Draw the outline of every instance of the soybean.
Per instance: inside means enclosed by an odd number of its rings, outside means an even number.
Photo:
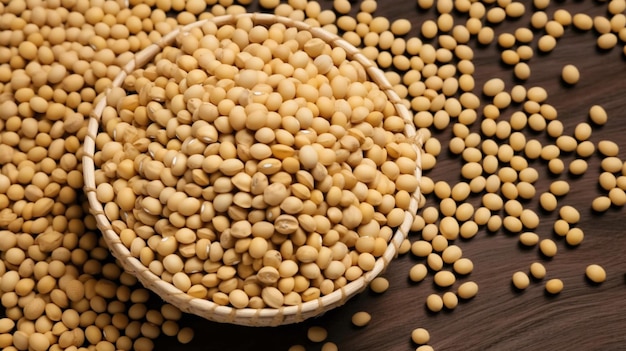
[[[593,105],[589,110],[589,116],[591,120],[591,121],[597,125],[605,125],[608,119],[607,114],[603,107],[599,105]]]
[[[530,280],[527,274],[523,272],[519,271],[513,274],[512,278],[512,282],[515,287],[520,290],[524,290],[525,289],[529,286],[530,282]]]
[[[580,74],[576,66],[570,64],[563,66],[561,76],[564,82],[571,85],[577,84],[580,78]]]
[[[547,257],[554,257],[556,254],[558,250],[556,245],[554,241],[550,239],[544,239],[539,242],[539,248],[542,254]]]
[[[598,284],[604,282],[606,279],[606,273],[603,267],[599,265],[595,264],[591,264],[586,267],[585,272],[586,277],[591,281]]]
[[[311,326],[307,331],[307,335],[308,339],[314,342],[318,343],[324,341],[327,337],[328,333],[326,329],[320,326]]]
[[[469,281],[462,284],[458,287],[457,294],[460,298],[465,299],[471,299],[477,295],[478,291],[478,286],[475,282],[471,281]]]
[[[427,296],[426,301],[426,305],[428,309],[432,312],[438,312],[442,310],[443,306],[443,302],[442,297],[436,294],[431,294]]]
[[[411,333],[411,338],[413,342],[419,345],[423,345],[428,343],[430,340],[430,335],[428,331],[424,328],[415,328]]]
[[[536,279],[543,279],[546,275],[546,269],[541,263],[537,262],[533,262],[530,266],[530,274]]]
[[[367,325],[371,320],[371,316],[368,312],[361,311],[356,313],[352,316],[352,324],[353,324],[358,327],[363,327]]]
[[[545,289],[548,293],[553,294],[559,294],[562,290],[564,286],[562,280],[555,278],[547,281],[545,285]]]

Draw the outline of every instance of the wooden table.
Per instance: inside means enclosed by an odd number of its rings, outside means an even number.
[[[455,310],[429,313],[425,307],[426,295],[445,291],[435,287],[431,275],[420,283],[411,283],[408,278],[409,267],[423,261],[407,254],[392,262],[385,274],[391,285],[388,291],[380,295],[367,291],[349,301],[346,305],[299,324],[269,328],[254,328],[215,323],[186,315],[181,324],[195,327],[196,337],[184,350],[287,350],[291,345],[302,344],[309,350],[320,350],[322,344],[308,341],[305,333],[309,327],[319,325],[328,329],[328,339],[342,350],[413,350],[417,347],[409,336],[414,328],[423,327],[430,331],[432,347],[437,351],[480,350],[603,350],[626,350],[626,237],[624,209],[613,207],[602,215],[591,213],[591,200],[603,193],[597,183],[601,155],[595,154],[588,159],[589,169],[583,176],[575,177],[565,173],[560,176],[549,175],[545,161],[536,160],[529,163],[542,175],[536,184],[537,194],[546,191],[551,180],[564,179],[571,183],[571,192],[559,200],[559,206],[572,205],[581,212],[581,221],[576,225],[585,231],[585,239],[579,247],[568,247],[562,238],[553,233],[552,226],[558,215],[540,210],[537,197],[522,204],[540,214],[541,224],[536,231],[540,237],[555,239],[559,252],[553,259],[544,259],[536,248],[524,249],[518,243],[516,235],[504,232],[488,233],[483,227],[472,240],[459,240],[455,242],[474,263],[474,271],[467,277],[458,279],[452,290],[464,281],[473,280],[479,284],[480,291],[473,300],[462,302]],[[531,77],[523,85],[544,87],[549,93],[548,102],[557,109],[567,135],[572,135],[577,124],[588,120],[588,110],[592,104],[602,105],[609,114],[608,124],[594,128],[590,141],[613,140],[621,146],[620,158],[626,157],[626,62],[622,51],[623,41],[611,51],[599,51],[595,45],[596,33],[579,31],[569,26],[551,54],[536,54],[530,61]],[[476,94],[488,78],[498,77],[505,79],[509,90],[515,83],[511,68],[501,65],[496,43],[480,47],[473,38],[470,43],[474,50]],[[543,262],[548,272],[546,279],[561,278],[565,289],[557,296],[548,296],[544,291],[544,281],[535,281],[523,292],[515,291],[511,284],[511,275],[518,270],[526,271],[533,261]],[[416,35],[422,22],[435,16],[435,10],[418,10],[414,1],[380,0],[376,14],[390,19],[409,18],[413,24],[411,35]],[[451,127],[433,134],[444,146],[436,167],[424,174],[436,181],[441,179],[453,184],[461,180],[459,172],[462,159],[447,152],[451,133]],[[590,15],[607,15],[605,1],[553,1],[547,12],[550,16],[557,8],[565,8],[572,14],[584,12]],[[524,17],[494,26],[496,34],[512,31],[519,27],[527,27],[533,10],[530,1],[524,1],[527,6]],[[593,262],[606,268],[608,279],[602,285],[592,285],[584,278],[585,267]],[[570,62],[580,69],[581,81],[573,87],[563,85],[560,80],[561,67]],[[357,311],[368,311],[372,316],[372,322],[362,329],[351,325],[351,316]],[[157,350],[183,349],[172,337],[157,340]],[[535,133],[527,129],[523,133],[546,144],[555,142],[543,133]],[[520,105],[513,105],[503,112],[502,119],[521,109]],[[427,206],[438,205],[437,200],[431,194],[427,199]],[[573,153],[562,156],[566,165],[575,158]],[[479,206],[481,196],[473,195],[469,201]],[[409,235],[412,241],[420,238],[420,232]],[[455,13],[458,24],[465,17]],[[534,47],[541,31],[535,31]],[[478,132],[479,121],[470,128]],[[327,0],[322,6],[332,6]]]

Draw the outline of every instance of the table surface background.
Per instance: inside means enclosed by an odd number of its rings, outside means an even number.
[[[461,302],[455,310],[429,314],[424,303],[428,294],[445,291],[434,287],[431,274],[421,283],[411,283],[407,277],[410,266],[423,261],[408,254],[399,257],[391,263],[384,275],[390,282],[390,289],[380,296],[367,290],[344,305],[321,316],[295,325],[256,328],[214,323],[187,314],[180,323],[195,327],[196,337],[184,350],[287,350],[291,345],[302,344],[309,350],[320,350],[323,344],[307,341],[306,332],[310,326],[324,326],[328,331],[328,338],[342,350],[414,350],[417,346],[410,339],[411,330],[418,327],[429,329],[432,345],[437,351],[452,350],[626,350],[626,237],[624,229],[624,208],[612,208],[602,215],[591,213],[590,202],[603,193],[597,183],[601,157],[595,154],[588,159],[589,169],[581,178],[565,174],[556,177],[549,174],[545,162],[537,160],[529,163],[541,173],[541,179],[536,184],[537,194],[546,190],[553,179],[565,179],[571,183],[571,192],[559,201],[559,205],[572,205],[582,213],[579,227],[585,231],[585,240],[578,248],[569,247],[552,232],[552,225],[558,214],[540,211],[537,197],[522,204],[540,214],[541,226],[535,231],[542,237],[556,240],[559,252],[552,260],[541,257],[536,248],[526,249],[519,247],[516,236],[500,231],[490,234],[482,227],[475,238],[456,242],[474,263],[475,269],[468,277],[459,279],[451,289],[468,280],[477,281],[480,291],[473,300]],[[548,103],[555,106],[565,127],[565,134],[572,135],[575,125],[588,120],[588,108],[594,104],[603,105],[610,119],[606,125],[594,128],[591,140],[595,143],[606,138],[620,144],[620,158],[626,157],[626,96],[626,66],[621,43],[611,51],[599,51],[595,46],[596,33],[579,31],[569,27],[551,54],[535,54],[529,63],[533,74],[523,85],[544,87],[549,93]],[[519,83],[513,80],[512,69],[499,63],[500,50],[495,43],[480,47],[473,38],[470,44],[474,49],[476,94],[487,79],[499,77],[507,81],[507,89]],[[523,292],[515,291],[510,282],[512,273],[519,270],[526,271],[533,260],[544,263],[548,271],[547,279],[560,277],[566,286],[560,295],[554,297],[544,294],[544,282],[535,281]],[[409,36],[416,36],[422,21],[436,16],[435,9],[425,11],[417,8],[414,1],[380,0],[376,14],[393,19],[408,18],[414,26]],[[433,134],[444,147],[437,166],[424,174],[435,181],[444,180],[452,184],[461,180],[459,173],[462,160],[448,152],[447,145],[452,133],[450,128]],[[565,8],[571,13],[585,12],[590,15],[607,15],[605,1],[554,1],[546,11],[550,16],[557,8]],[[591,285],[584,277],[585,266],[592,263],[603,265],[609,277],[602,285]],[[532,8],[529,1],[523,1],[527,6],[524,17],[494,26],[496,34],[510,32],[519,27],[528,27]],[[561,67],[568,63],[576,64],[581,73],[581,81],[574,87],[564,86],[560,80]],[[352,314],[365,310],[372,315],[372,322],[364,328],[356,328],[350,322]],[[182,349],[174,339],[165,336],[156,343],[156,350]],[[525,130],[526,138],[536,138],[544,143],[553,142],[544,134]],[[504,111],[502,119],[521,108],[515,104]],[[566,166],[576,155],[567,154],[562,156]],[[427,197],[427,206],[438,204],[432,195]],[[480,198],[475,195],[468,200],[476,206]],[[417,240],[420,233],[411,233],[409,239]],[[541,31],[535,31],[534,47]],[[333,4],[325,0],[322,5],[327,8]],[[479,126],[477,121],[471,129],[477,131]],[[457,21],[464,17],[455,13]],[[358,2],[353,2],[353,9],[357,8]]]

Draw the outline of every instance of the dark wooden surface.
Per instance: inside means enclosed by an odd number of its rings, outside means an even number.
[[[480,291],[474,299],[460,304],[455,310],[431,314],[424,308],[427,294],[444,291],[434,287],[431,276],[417,285],[408,280],[409,268],[422,261],[408,254],[393,261],[385,274],[391,285],[388,291],[381,295],[367,291],[349,301],[346,305],[299,324],[272,328],[253,328],[214,323],[186,315],[181,323],[194,326],[196,338],[183,348],[171,338],[163,338],[157,341],[157,350],[287,350],[291,345],[302,344],[309,350],[320,350],[323,344],[307,341],[306,332],[309,327],[319,325],[328,329],[328,339],[342,350],[414,350],[417,346],[409,339],[413,328],[422,327],[430,330],[432,347],[438,351],[477,350],[603,350],[626,350],[626,252],[625,209],[613,208],[601,215],[592,213],[590,206],[592,200],[603,192],[597,184],[600,156],[596,153],[588,159],[589,169],[582,177],[550,176],[543,160],[529,163],[541,173],[541,179],[536,183],[537,194],[546,191],[551,179],[564,179],[570,182],[572,191],[559,201],[559,205],[573,205],[580,211],[582,218],[578,226],[585,231],[585,239],[579,247],[571,248],[552,233],[552,226],[557,214],[539,210],[537,197],[523,205],[537,211],[541,218],[541,224],[537,231],[541,238],[553,238],[560,252],[553,259],[547,260],[541,257],[536,249],[520,249],[516,236],[502,232],[488,233],[483,227],[475,238],[456,242],[475,265],[474,272],[466,278],[458,279],[452,291],[462,282],[472,280],[479,284]],[[602,105],[609,113],[609,122],[601,127],[594,127],[591,139],[594,143],[607,138],[620,144],[620,158],[626,157],[626,66],[621,43],[611,51],[598,51],[595,44],[597,33],[579,31],[569,27],[553,52],[546,55],[535,54],[529,63],[533,73],[524,86],[543,86],[549,93],[548,102],[557,108],[566,133],[571,136],[577,123],[588,121],[587,111],[592,104]],[[477,46],[474,38],[470,44],[475,50],[476,92],[488,78],[503,77],[509,89],[515,83],[511,69],[500,64],[498,45]],[[549,278],[561,278],[566,286],[560,295],[553,297],[544,294],[544,281],[535,281],[523,292],[514,291],[510,282],[512,273],[519,270],[526,271],[533,260],[545,263]],[[435,15],[435,10],[418,10],[414,1],[380,0],[376,14],[390,18],[409,18],[413,24],[411,35],[416,35],[422,21]],[[450,128],[434,133],[444,147],[436,168],[424,174],[434,180],[445,180],[453,184],[461,180],[458,172],[463,160],[448,153],[447,144],[452,132]],[[546,11],[550,16],[557,7],[567,9],[571,13],[584,12],[590,15],[607,15],[606,2],[584,1],[554,1]],[[592,263],[603,265],[609,278],[602,285],[591,285],[584,277],[585,266]],[[561,67],[568,62],[577,65],[581,74],[581,82],[573,87],[564,86],[560,80]],[[511,32],[516,28],[528,25],[533,6],[525,0],[527,11],[523,18],[494,26],[496,33]],[[349,322],[353,313],[367,310],[372,316],[371,324],[363,328],[356,328]],[[554,141],[544,134],[524,130],[526,135],[546,143]],[[506,118],[521,107],[513,104],[500,118]],[[562,156],[566,165],[574,158],[573,153]],[[437,205],[436,199],[429,195],[426,205]],[[474,195],[469,202],[479,204],[480,198]],[[421,233],[411,233],[410,240],[417,240]],[[534,49],[540,31],[535,31]],[[477,131],[478,122],[471,128]]]

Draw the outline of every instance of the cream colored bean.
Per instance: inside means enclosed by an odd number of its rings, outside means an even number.
[[[613,33],[604,33],[599,36],[597,40],[597,46],[601,49],[603,50],[607,50],[611,49],[616,46],[618,40],[617,36]]]
[[[440,271],[435,274],[434,279],[435,284],[436,284],[440,287],[448,287],[452,285],[453,285],[456,280],[454,275],[452,272],[446,271]]]
[[[559,210],[559,214],[561,218],[570,224],[574,224],[580,221],[580,214],[578,210],[572,206],[566,205]]]
[[[352,324],[358,327],[363,327],[367,325],[371,320],[371,316],[368,312],[361,311],[356,313],[352,316]]]
[[[604,212],[610,208],[611,206],[611,198],[607,196],[597,196],[591,203],[591,207],[594,211],[599,212]]]
[[[618,156],[619,152],[619,147],[615,142],[608,140],[602,140],[597,144],[598,150],[599,152],[608,157],[614,157]]]
[[[307,331],[307,335],[308,339],[314,342],[319,342],[317,343],[324,341],[327,337],[327,330],[320,326],[312,326],[314,327],[310,327]]]
[[[443,301],[441,297],[439,295],[435,294],[429,294],[426,300],[426,305],[428,309],[432,312],[438,312],[442,310],[443,306]]]
[[[530,280],[528,276],[524,272],[518,271],[513,274],[512,278],[512,282],[515,287],[520,290],[524,290],[525,289],[529,286],[530,282]]]
[[[602,170],[608,172],[612,173],[616,173],[620,171],[622,167],[623,163],[618,157],[610,156],[604,158],[601,162],[601,166]]]
[[[569,172],[574,175],[581,175],[583,174],[587,171],[588,165],[586,161],[582,159],[576,159],[571,162],[569,166]]]
[[[457,307],[458,303],[458,298],[456,294],[452,292],[448,291],[443,294],[442,298],[444,306],[445,307],[450,310],[451,310]]]
[[[589,116],[592,122],[598,125],[604,125],[607,121],[608,117],[606,112],[602,106],[598,105],[594,105],[590,108],[589,112]]]
[[[454,270],[457,274],[466,275],[472,272],[473,268],[473,263],[470,259],[466,258],[460,258],[454,262],[453,266]]]
[[[590,141],[586,140],[578,144],[576,151],[577,155],[581,157],[590,157],[595,151],[595,147],[593,143]]]
[[[419,263],[410,268],[409,277],[413,282],[419,282],[423,280],[426,276],[428,272],[427,267],[423,264]]]
[[[584,232],[579,228],[570,228],[572,229],[568,229],[565,235],[566,241],[569,245],[574,246],[580,245],[582,242],[584,238]]]
[[[562,290],[564,286],[562,280],[554,278],[547,281],[545,285],[545,289],[548,293],[553,294],[559,294]]]
[[[380,277],[376,277],[378,278],[373,279],[371,283],[370,284],[370,289],[375,292],[378,293],[382,293],[386,291],[389,287],[389,282],[386,278]]]
[[[547,257],[554,257],[556,254],[558,250],[556,245],[554,241],[550,239],[544,239],[539,242],[539,248],[541,252],[541,253]]]
[[[532,246],[536,245],[539,241],[539,237],[536,233],[530,232],[526,232],[519,235],[519,242],[525,246]]]
[[[552,194],[556,196],[563,196],[567,194],[569,192],[570,188],[569,184],[565,181],[561,180],[556,180],[558,181],[553,181],[550,185],[549,189]]]
[[[177,340],[182,344],[188,344],[192,340],[194,336],[194,332],[192,328],[188,327],[185,327],[180,329],[177,335]]]
[[[530,266],[530,272],[532,276],[536,279],[543,279],[546,275],[546,269],[541,263],[537,262],[533,262]]]
[[[570,225],[566,221],[562,219],[557,219],[554,223],[553,227],[556,234],[560,236],[565,236],[569,230],[570,229]]]
[[[462,284],[458,287],[457,294],[461,299],[470,299],[476,296],[478,292],[478,286],[475,282],[471,281],[469,281]]]
[[[616,206],[621,206],[619,207],[626,205],[626,193],[623,189],[619,188],[614,188],[609,191],[609,192],[608,196],[611,201],[612,204]]]
[[[430,340],[430,336],[429,331],[423,328],[415,328],[411,333],[411,338],[413,342],[419,345],[423,345],[428,343]]]
[[[606,279],[606,272],[602,266],[596,264],[592,264],[587,266],[585,270],[585,274],[588,279],[594,283],[598,284],[604,282]]]
[[[571,85],[578,83],[579,79],[580,79],[580,75],[579,71],[576,66],[570,64],[563,66],[561,76],[564,82]]]
[[[576,28],[577,28],[581,30],[589,30],[593,28],[593,20],[589,15],[582,13],[576,13],[572,18],[572,22]]]
[[[483,89],[483,93],[488,96],[496,96],[496,94],[504,90],[505,86],[504,81],[500,79],[496,78],[494,78],[489,80],[484,84]]]

